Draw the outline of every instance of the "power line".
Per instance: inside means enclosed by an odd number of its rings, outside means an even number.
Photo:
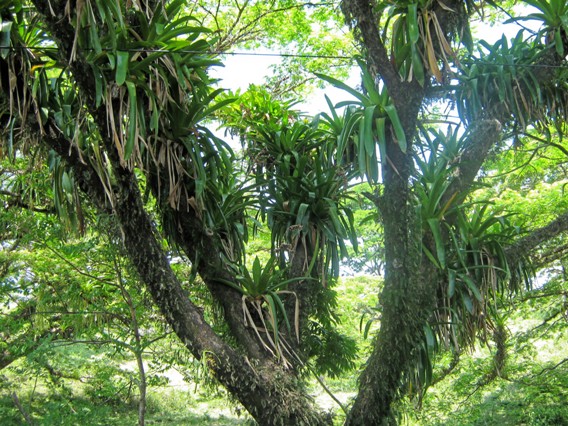
[[[337,59],[344,60],[355,61],[355,57],[351,56],[337,55],[328,55],[306,54],[282,53],[256,52],[246,52],[239,51],[235,52],[213,52],[213,54],[221,55],[242,56],[253,56],[276,57],[283,57],[311,59]]]
[[[205,51],[187,50],[181,49],[177,50],[167,49],[141,49],[137,48],[129,49],[112,49],[102,48],[101,52],[114,52],[143,53],[157,53],[172,54],[176,53],[183,54],[192,54],[206,56],[242,56],[265,57],[295,58],[304,59],[326,59],[343,60],[351,62],[356,61],[356,56],[336,55],[303,54],[299,53],[267,52],[239,51]],[[500,66],[505,67],[563,69],[568,69],[568,65],[540,64],[528,64],[500,63],[491,61],[464,59],[458,62],[465,64],[479,64],[491,66]],[[48,47],[9,46],[1,48],[5,50],[15,51],[28,50],[51,51],[56,52],[60,49],[56,47]],[[84,48],[83,51],[92,52],[97,51],[92,48]]]
[[[171,54],[175,53],[188,54],[193,54],[207,56],[247,56],[270,57],[286,57],[312,59],[336,59],[354,61],[356,57],[344,55],[329,55],[307,54],[288,53],[276,52],[262,52],[240,51],[231,52],[225,51],[202,51],[179,49],[174,50],[170,49],[141,49],[137,48],[129,49],[110,49],[102,48],[101,52],[110,52],[119,51],[133,53],[160,53]],[[59,49],[56,47],[48,47],[11,46],[1,48],[4,50],[17,51],[26,50],[49,51],[57,52]],[[92,52],[97,51],[92,48],[84,48],[83,51]]]

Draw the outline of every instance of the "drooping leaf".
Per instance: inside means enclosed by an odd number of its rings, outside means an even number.
[[[396,109],[393,104],[389,104],[384,106],[384,108],[391,122],[396,138],[398,144],[402,152],[405,153],[407,152],[407,142],[405,133],[397,113]]]
[[[137,118],[138,118],[137,109],[137,94],[135,84],[127,80],[126,84],[128,93],[129,103],[128,101],[129,111],[129,118],[126,144],[124,150],[124,156],[125,162],[129,160],[133,152],[136,142],[139,128]]]
[[[115,79],[116,83],[120,86],[125,82],[128,72],[129,63],[130,59],[130,54],[126,51],[116,51],[116,64]]]
[[[419,39],[419,30],[417,18],[418,16],[417,5],[416,3],[412,3],[408,5],[407,16],[408,30],[410,42],[415,45]]]

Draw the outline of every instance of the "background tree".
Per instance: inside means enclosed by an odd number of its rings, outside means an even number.
[[[235,2],[223,0],[194,2],[186,7],[186,13],[196,18],[201,25],[213,31],[215,37],[212,42],[216,52],[241,53],[254,49],[277,49],[280,55],[278,63],[272,66],[273,73],[265,83],[270,92],[281,98],[302,97],[321,82],[312,73],[325,71],[337,77],[345,78],[352,64],[350,57],[355,51],[352,36],[343,24],[343,19],[336,4],[321,1],[317,2],[272,0],[265,2],[249,1]],[[251,58],[244,55],[243,60]]]
[[[112,372],[105,385],[92,378],[83,380],[80,371],[86,365],[75,366],[61,354],[61,348],[73,345],[107,349],[119,362],[123,357],[119,354],[130,353],[136,361],[137,375],[132,381],[139,387],[139,423],[144,424],[148,377],[145,357],[151,346],[171,333],[162,326],[147,294],[136,287],[136,282],[128,268],[124,266],[119,245],[106,219],[107,239],[103,232],[81,236],[70,234],[65,228],[66,221],[57,220],[52,202],[41,198],[42,191],[51,192],[42,186],[50,181],[47,165],[35,164],[34,173],[24,174],[25,180],[16,173],[16,165],[8,161],[4,163],[5,210],[0,214],[0,221],[4,226],[2,260],[2,290],[0,300],[4,308],[0,321],[2,332],[2,351],[0,359],[0,371],[22,357],[45,370],[54,386],[65,390],[62,380],[66,378],[85,382],[100,399],[112,398],[117,391],[112,382],[112,376],[120,376],[120,380],[128,381],[121,369],[106,366]],[[99,217],[99,224],[89,224],[94,228],[104,228],[105,217]]]

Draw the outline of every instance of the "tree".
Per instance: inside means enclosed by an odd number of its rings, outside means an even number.
[[[380,328],[347,421],[348,425],[386,424],[395,420],[394,403],[404,395],[423,392],[431,379],[431,352],[443,344],[455,350],[474,341],[477,331],[493,325],[492,299],[518,289],[519,273],[527,273],[531,253],[566,230],[567,213],[523,236],[488,203],[470,203],[488,157],[509,147],[510,138],[533,129],[559,147],[566,114],[564,52],[568,45],[565,5],[531,1],[541,12],[532,16],[543,23],[542,31],[528,36],[522,31],[511,43],[504,38],[493,45],[480,43],[475,54],[468,23],[480,5],[473,2],[372,3],[360,0],[344,1],[341,8],[361,47],[362,92],[328,76],[320,77],[350,92],[356,98],[340,113],[331,104],[329,113],[308,121],[257,92],[248,105],[246,99],[220,98],[206,72],[217,63],[212,53],[216,41],[179,0],[168,2],[1,1],[1,60],[3,154],[15,161],[33,144],[52,166],[55,207],[62,217],[78,217],[83,203],[114,219],[126,254],[165,319],[189,351],[208,366],[222,385],[262,424],[330,424],[331,418],[317,409],[302,387],[302,373],[314,362],[323,371],[337,371],[350,363],[349,349],[332,363],[314,341],[334,332],[332,282],[338,276],[340,259],[348,254],[345,240],[358,245],[349,201],[351,180],[357,176],[366,178],[373,189],[366,194],[374,204],[383,230],[385,283],[380,298]],[[225,331],[216,333],[168,260],[173,252],[186,257],[224,313]],[[242,139],[248,160],[240,170],[234,152],[209,130],[207,120],[219,115]],[[247,262],[245,243],[261,222],[271,231],[270,260]],[[456,106],[463,130],[451,123],[445,131],[429,125],[428,114],[445,99]],[[335,341],[350,344],[336,332]]]
[[[362,376],[360,390],[349,416],[347,424],[380,424],[390,417],[392,404],[419,363],[425,325],[429,324],[440,338],[445,338],[445,325],[435,317],[448,318],[451,326],[465,323],[451,317],[458,268],[464,270],[462,281],[482,304],[481,290],[488,297],[480,279],[470,282],[472,265],[462,254],[473,250],[476,266],[494,262],[507,273],[502,279],[512,285],[519,261],[542,243],[566,229],[566,213],[547,226],[524,237],[499,253],[502,243],[492,242],[484,248],[478,244],[480,235],[462,234],[465,252],[456,244],[452,254],[447,250],[459,231],[464,230],[459,217],[467,208],[464,204],[490,151],[503,146],[503,133],[511,137],[530,126],[545,130],[553,124],[560,133],[565,124],[566,110],[562,107],[553,111],[549,105],[565,105],[564,74],[560,65],[565,62],[566,28],[558,20],[567,12],[561,2],[530,2],[543,12],[532,17],[543,20],[543,29],[527,38],[520,32],[511,44],[504,38],[492,46],[484,43],[475,55],[468,23],[477,6],[472,2],[434,2],[394,4],[345,1],[342,6],[347,21],[355,30],[366,59],[368,81],[364,88],[380,102],[375,84],[376,79],[396,111],[398,117],[388,116],[388,123],[376,121],[377,142],[381,151],[382,192],[375,198],[383,225],[385,237],[385,285],[381,298],[382,311],[381,326],[374,351]],[[428,163],[417,161],[422,173],[415,184],[414,155],[429,139],[420,123],[421,110],[435,99],[455,100],[465,133],[459,139],[451,132],[430,150]],[[462,44],[467,51],[460,61],[449,45],[454,41]],[[472,316],[479,317],[485,310],[470,305],[471,298],[461,298]],[[421,210],[418,214],[413,192],[418,192]],[[464,333],[464,338],[473,337],[474,327]],[[479,224],[483,211],[474,212],[478,218],[473,222]],[[368,122],[361,125],[371,129],[374,123]],[[430,177],[425,171],[438,171]],[[449,253],[455,257],[450,264]]]
[[[304,95],[318,80],[313,73],[324,71],[338,77],[346,77],[351,63],[350,57],[354,51],[353,41],[348,31],[343,30],[342,17],[335,8],[324,2],[300,2],[283,0],[272,0],[264,2],[232,2],[225,0],[197,1],[192,7],[191,14],[196,17],[201,25],[212,30],[217,36],[214,42],[215,49],[220,52],[234,51],[236,49],[251,49],[261,47],[276,47],[287,54],[280,58],[282,63],[273,67],[274,73],[268,80],[267,84],[272,93],[288,99],[292,93],[296,96]]]

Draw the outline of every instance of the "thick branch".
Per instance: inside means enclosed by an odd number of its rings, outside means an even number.
[[[384,227],[385,249],[385,286],[380,298],[383,309],[380,331],[372,353],[361,376],[359,391],[346,424],[350,425],[385,424],[391,415],[391,404],[398,394],[402,375],[412,365],[412,354],[418,340],[418,333],[425,321],[432,303],[432,289],[429,281],[420,276],[420,257],[417,248],[417,237],[412,231],[415,227],[415,211],[412,205],[409,184],[413,169],[410,144],[414,137],[417,117],[422,103],[424,91],[417,81],[403,82],[398,72],[390,61],[378,31],[378,18],[375,14],[372,3],[367,0],[344,0],[342,7],[348,21],[356,26],[365,47],[371,72],[382,79],[395,106],[409,146],[407,152],[402,152],[390,131],[385,149],[387,159],[381,163],[384,190],[379,203]]]
[[[24,201],[20,195],[9,191],[4,190],[0,190],[0,195],[8,197],[6,204],[7,204],[7,208],[13,207],[17,207],[35,212],[42,213],[52,214],[57,213],[53,207],[38,207],[34,205],[28,203]]]
[[[541,228],[535,230],[526,236],[520,239],[510,246],[506,248],[505,252],[510,264],[514,264],[529,255],[542,244],[558,236],[562,233],[568,231],[568,212],[561,215],[547,225]]]
[[[453,205],[459,205],[463,202],[467,195],[467,190],[470,189],[490,150],[499,141],[502,128],[500,123],[496,120],[488,120],[490,119],[477,122],[468,129],[468,134],[464,149],[461,155],[455,161],[457,165],[454,179],[446,191],[440,203],[441,206],[445,206],[453,198]]]
[[[343,0],[342,5],[342,10],[349,25],[353,25],[358,30],[368,57],[370,70],[373,76],[379,76],[384,82],[397,110],[403,105],[408,105],[410,97],[412,102],[416,101],[420,102],[423,90],[416,81],[408,82],[403,81],[394,66],[389,59],[387,51],[379,33],[377,24],[379,20],[373,8],[374,2],[367,0]]]
[[[243,356],[237,353],[217,335],[205,321],[200,310],[187,296],[172,269],[159,241],[151,219],[145,210],[137,182],[132,171],[122,167],[112,141],[104,131],[108,127],[107,118],[103,108],[94,108],[95,89],[89,75],[89,68],[79,51],[76,59],[69,67],[75,76],[78,87],[95,122],[99,128],[112,167],[115,180],[113,187],[113,212],[122,232],[124,245],[129,258],[167,321],[187,348],[199,359],[204,359],[216,377],[231,393],[235,395],[260,424],[266,425],[279,424],[298,424],[321,425],[329,423],[329,419],[314,408],[313,403],[281,367],[271,362],[259,362],[254,366]],[[74,30],[66,19],[60,20],[63,15],[62,2],[56,5],[37,0],[35,4],[44,15],[45,20],[56,39],[61,42],[59,46],[63,59],[70,57]],[[95,204],[101,208],[106,208],[106,199],[100,189],[100,182],[92,182],[95,188],[91,188],[92,170],[78,161],[76,149],[58,137],[54,142],[61,156],[68,161],[84,190],[91,196]],[[195,250],[199,250],[199,241],[193,241]],[[264,399],[270,395],[270,404]]]
[[[241,294],[227,285],[219,283],[219,278],[228,281],[234,281],[234,277],[228,273],[221,260],[218,249],[219,245],[215,244],[215,236],[207,235],[196,215],[195,210],[189,206],[183,206],[178,210],[174,210],[169,207],[165,207],[174,222],[179,234],[174,236],[177,243],[194,263],[202,279],[215,299],[222,305],[226,320],[233,335],[251,359],[264,359],[270,356],[261,346],[259,341],[251,329],[245,328],[242,319]]]
[[[295,389],[294,385],[284,379],[275,380],[274,374],[283,373],[278,366],[271,363],[253,368],[244,357],[234,352],[211,328],[204,320],[200,310],[190,301],[170,266],[169,262],[155,236],[155,232],[148,215],[144,209],[137,184],[131,173],[124,170],[118,184],[117,202],[115,207],[116,215],[124,235],[124,245],[130,258],[163,314],[181,340],[197,358],[205,358],[209,366],[217,378],[232,394],[236,395],[251,414],[262,424],[270,425],[280,421],[290,424],[325,424],[325,420],[314,409],[310,401]],[[270,395],[275,404],[267,410],[267,405],[261,396]],[[287,400],[294,399],[292,404]]]
[[[87,195],[101,211],[108,213],[112,213],[108,200],[106,196],[104,187],[95,169],[84,162],[76,148],[72,146],[51,120],[49,120],[44,124],[43,131],[42,142],[59,154],[71,167],[75,173],[74,177],[81,190],[87,194]],[[29,124],[32,128],[37,126]]]
[[[206,283],[211,291],[214,298],[221,303],[224,309],[225,317],[233,334],[254,359],[266,356],[252,332],[244,327],[240,306],[240,295],[234,290],[218,282],[215,278],[233,279],[227,273],[223,266],[213,237],[207,233],[200,221],[196,216],[192,207],[183,206],[177,211],[170,209],[177,227],[180,231],[181,237],[178,243],[188,254],[192,260],[198,259],[196,266],[201,277]],[[90,68],[86,63],[81,51],[79,50],[74,61],[69,66],[84,97],[87,101],[88,110],[100,129],[100,134],[110,160],[115,164],[115,173],[119,175],[125,172],[122,167],[107,125],[107,112],[103,104],[96,108],[96,89],[93,78],[89,78]],[[59,43],[63,62],[70,57],[73,46],[74,33],[75,29],[70,25],[68,19],[59,20],[56,7],[56,16],[51,16],[50,9],[45,3],[37,0],[38,9],[46,16],[46,21],[52,30]],[[81,187],[87,192],[93,187],[90,183]],[[78,167],[85,168],[82,164],[74,158],[73,162]],[[88,174],[93,178],[97,176],[94,171]],[[55,150],[65,157],[64,151]],[[114,122],[119,123],[121,118],[117,117]],[[60,7],[65,6],[61,2]],[[116,112],[120,108],[114,108]],[[78,156],[75,151],[73,155]]]
[[[564,244],[560,245],[556,245],[545,250],[537,256],[533,258],[533,264],[537,270],[538,269],[542,268],[558,260],[565,258],[568,254],[568,244]]]

